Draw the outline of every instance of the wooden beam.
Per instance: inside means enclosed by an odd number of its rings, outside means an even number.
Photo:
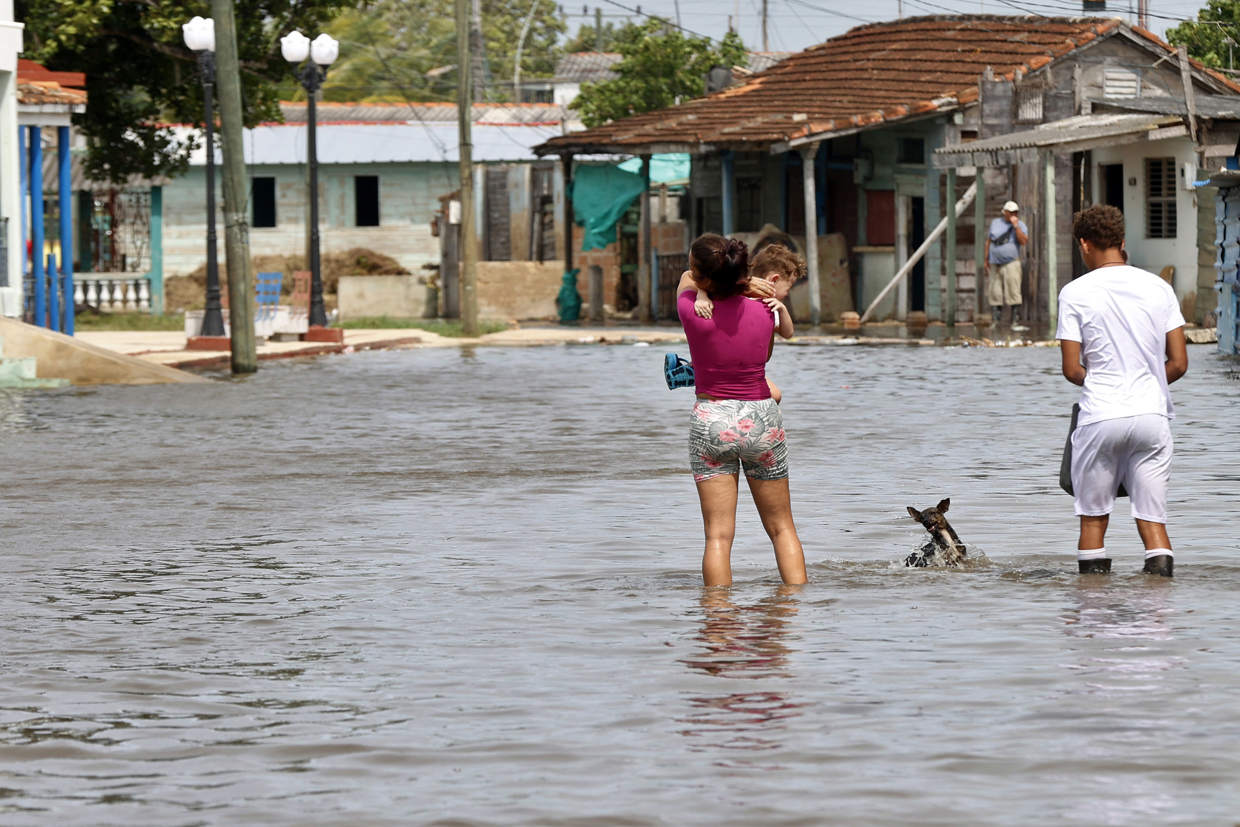
[[[860,321],[863,323],[869,319],[877,307],[882,301],[911,271],[918,261],[922,259],[931,247],[943,234],[947,226],[948,218],[944,217],[913,254],[897,272],[888,284],[870,304],[862,315]],[[961,215],[975,197],[977,186],[975,181],[955,204],[954,211],[956,216]]]
[[[1181,77],[1188,115],[1188,123],[1191,137],[1196,143],[1198,134],[1197,123],[1197,116],[1191,68],[1187,54],[1185,45],[1180,44],[1177,49],[1181,73]]]

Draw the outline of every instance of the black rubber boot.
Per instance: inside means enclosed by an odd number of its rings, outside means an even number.
[[[1079,574],[1111,573],[1111,558],[1095,558],[1097,559],[1078,560]]]
[[[1170,555],[1156,555],[1145,560],[1143,571],[1144,573],[1167,577],[1173,577],[1173,564],[1174,558]]]

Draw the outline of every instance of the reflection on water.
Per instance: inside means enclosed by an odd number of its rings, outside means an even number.
[[[1236,384],[1225,362],[1200,358],[1176,389],[1176,470],[1169,504],[1178,563],[1173,583],[1143,578],[1136,530],[1116,519],[1108,538],[1117,574],[1094,583],[1075,575],[1076,520],[1055,481],[1073,389],[1063,382],[1052,349],[777,348],[770,372],[785,391],[794,508],[811,575],[806,587],[779,587],[767,537],[747,500],[739,510],[732,589],[700,589],[701,520],[683,453],[690,393],[665,390],[657,348],[587,347],[369,352],[272,366],[245,380],[207,385],[0,394],[0,822],[18,827],[120,824],[375,827],[433,824],[621,827],[799,825],[1000,827],[1235,823],[1240,771],[1240,538],[1235,531]],[[924,535],[904,507],[945,497],[971,557],[960,569],[904,569],[899,562]],[[950,388],[951,410],[932,404]]]
[[[737,606],[727,588],[704,588],[701,600],[701,630],[697,637],[704,647],[703,653],[682,661],[689,667],[714,676],[755,679],[773,677],[789,677],[785,669],[790,651],[788,638],[790,622],[797,612],[796,599],[800,586],[784,584],[777,588],[774,593],[750,605]]]
[[[738,604],[733,598],[733,589],[709,588],[702,591],[700,633],[695,637],[705,650],[681,661],[689,668],[713,677],[759,680],[790,677],[791,625],[797,612],[796,597],[803,587],[785,584],[775,588],[771,594],[749,604]],[[779,734],[786,729],[786,722],[801,715],[802,704],[794,702],[788,692],[770,690],[740,692],[689,698],[695,710],[679,720],[688,726],[681,731],[686,737],[703,739],[695,748],[715,747],[734,750],[768,750],[780,747]]]
[[[1071,591],[1075,603],[1067,614],[1068,634],[1077,637],[1168,640],[1172,635],[1168,622],[1175,612],[1170,600],[1174,595],[1174,582],[1168,580],[1142,577],[1136,588],[1118,588],[1111,582],[1094,582],[1105,578],[1083,578]]]

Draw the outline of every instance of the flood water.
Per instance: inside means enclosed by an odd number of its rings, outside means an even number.
[[[1190,374],[1172,389],[1178,409],[1169,530],[1177,551],[1175,581],[1142,577],[1140,543],[1122,500],[1108,538],[1116,573],[1109,578],[1076,576],[1072,502],[1056,485],[1073,388],[1059,377],[1056,349],[779,347],[770,374],[784,387],[795,512],[810,565],[810,585],[783,588],[752,504],[742,500],[731,590],[700,588],[701,521],[685,454],[691,392],[665,389],[659,347],[581,347],[376,352],[265,366],[255,378],[203,386],[86,389],[0,395],[0,567],[0,823],[7,825],[1232,825],[1240,821],[1240,549],[1236,499],[1240,486],[1240,366],[1192,346]],[[907,570],[896,565],[925,534],[905,513],[948,497],[950,520],[977,560],[964,570]]]

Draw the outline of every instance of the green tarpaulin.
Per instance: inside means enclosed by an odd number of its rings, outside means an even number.
[[[616,224],[645,188],[641,175],[641,158],[635,158],[618,165],[594,165],[584,164],[576,168],[572,188],[574,221],[585,229],[581,251],[601,249],[616,240]],[[652,185],[689,179],[689,154],[674,153],[652,156],[650,169]]]
[[[582,165],[575,170],[572,188],[573,207],[575,222],[585,229],[581,250],[586,251],[603,248],[616,240],[616,224],[631,204],[646,188],[641,175],[625,171],[616,166]]]

